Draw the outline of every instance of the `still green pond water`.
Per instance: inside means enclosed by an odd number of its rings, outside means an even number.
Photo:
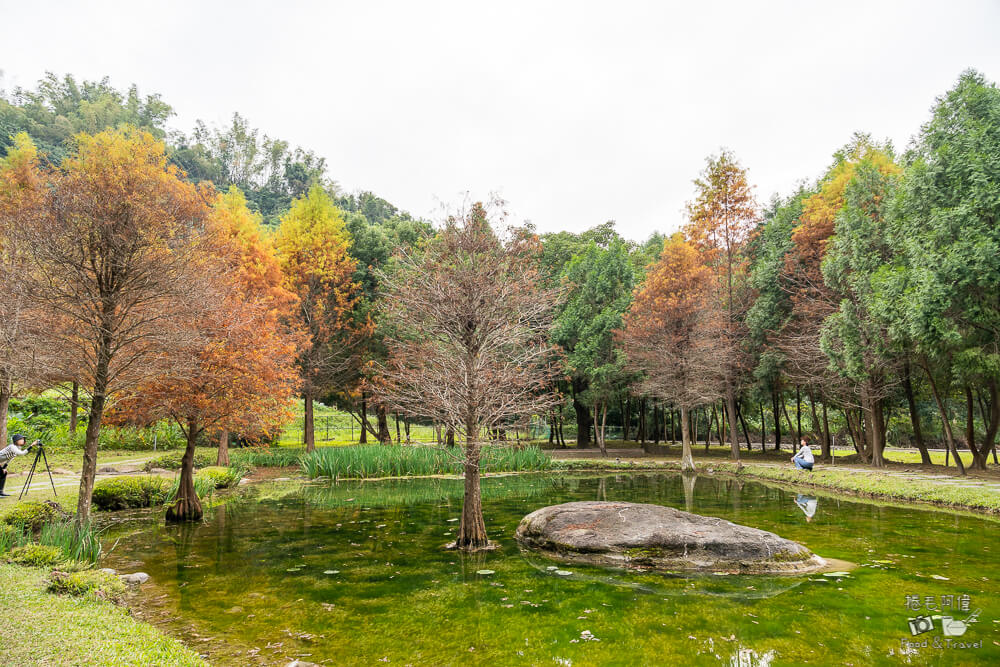
[[[140,594],[144,618],[183,638],[215,664],[285,664],[295,658],[322,664],[472,665],[745,665],[1000,664],[1000,524],[989,519],[937,511],[882,506],[703,476],[687,486],[678,474],[581,476],[521,475],[483,480],[487,527],[501,549],[468,557],[441,548],[457,531],[462,481],[437,479],[344,483],[331,487],[262,485],[209,512],[202,525],[165,527],[157,514],[127,515],[107,533],[105,565],[152,575]],[[545,505],[590,498],[663,504],[764,529],[803,543],[820,555],[858,564],[847,576],[772,577],[719,575],[669,576],[564,566],[520,552],[512,536],[523,515]],[[933,629],[913,636],[907,619],[929,615]],[[954,618],[945,637],[939,615]]]

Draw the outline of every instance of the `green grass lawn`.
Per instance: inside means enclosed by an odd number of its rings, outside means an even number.
[[[106,601],[87,596],[77,597],[55,595],[45,590],[47,570],[0,564],[0,615],[8,621],[5,625],[3,641],[0,645],[0,665],[167,665],[172,666],[207,665],[200,657],[175,639],[168,637],[153,627],[130,617],[127,610]]]

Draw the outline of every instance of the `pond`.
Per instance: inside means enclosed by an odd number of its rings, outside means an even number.
[[[285,664],[295,658],[322,664],[469,665],[594,665],[705,664],[742,665],[1000,664],[1000,524],[988,518],[811,496],[759,484],[701,475],[692,486],[674,474],[633,474],[556,477],[533,474],[483,479],[486,525],[501,549],[467,556],[441,548],[456,534],[461,505],[462,481],[437,479],[342,483],[332,486],[259,485],[207,513],[203,524],[180,527],[164,526],[158,514],[127,514],[107,532],[105,565],[126,571],[143,570],[152,576],[140,594],[141,616],[184,639],[214,664]],[[723,575],[669,576],[564,566],[520,552],[512,537],[520,518],[536,508],[561,502],[594,499],[657,503],[734,521],[799,541],[820,555],[858,564],[847,576],[764,577]],[[913,636],[908,619],[929,616],[932,630]],[[948,637],[937,614],[950,617]]]

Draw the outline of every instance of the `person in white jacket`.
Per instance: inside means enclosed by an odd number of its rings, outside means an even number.
[[[795,464],[797,469],[802,470],[812,471],[814,463],[814,457],[806,438],[802,438],[800,450],[792,457],[791,461]]]
[[[4,492],[4,488],[7,476],[7,467],[10,461],[17,456],[26,455],[40,441],[36,441],[27,447],[22,449],[26,439],[24,435],[16,434],[12,438],[12,444],[0,450],[0,497],[5,497],[11,495]]]

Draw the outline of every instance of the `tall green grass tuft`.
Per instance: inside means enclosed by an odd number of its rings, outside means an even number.
[[[365,445],[359,446],[321,448],[308,455],[303,455],[300,460],[302,469],[309,478],[328,477],[332,479],[419,476],[441,474],[459,474],[463,471],[462,450],[447,450],[435,447],[420,446]],[[481,469],[485,472],[513,472],[546,470],[552,463],[548,455],[536,446],[518,448],[488,445],[482,449]]]
[[[212,495],[216,489],[216,478],[208,476],[203,476],[196,474],[193,481],[196,494],[199,499],[203,499]],[[180,478],[179,476],[174,479],[173,484],[166,496],[165,504],[171,504],[176,497],[180,483]]]
[[[297,465],[306,451],[302,448],[296,448],[275,446],[273,447],[258,447],[234,449],[230,449],[230,466],[235,467],[251,468],[258,467],[285,467]]]
[[[40,544],[56,547],[60,550],[66,559],[83,563],[96,564],[102,552],[100,537],[101,531],[89,523],[79,527],[71,520],[45,524],[42,528],[39,537]]]
[[[79,528],[72,519],[46,523],[42,525],[36,543],[32,538],[32,533],[27,525],[19,526],[3,525],[0,529],[0,554],[25,552],[34,549],[40,553],[58,553],[63,561],[81,563],[87,565],[96,564],[101,554],[100,530],[89,523]]]

